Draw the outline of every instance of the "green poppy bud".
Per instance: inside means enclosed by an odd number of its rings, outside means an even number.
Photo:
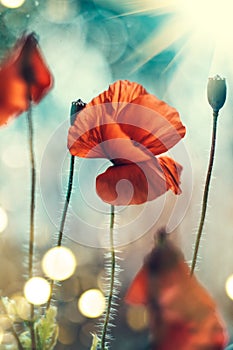
[[[86,103],[85,103],[80,99],[76,100],[78,101],[73,101],[71,105],[70,114],[70,122],[72,126],[74,122],[76,117],[76,114],[82,110],[86,105]]]
[[[214,112],[218,112],[221,109],[225,102],[226,98],[226,85],[225,78],[221,78],[218,74],[212,78],[209,78],[208,84],[207,87],[207,93],[208,101],[211,106],[212,107]]]

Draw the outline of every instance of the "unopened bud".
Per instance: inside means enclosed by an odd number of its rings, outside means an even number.
[[[218,74],[212,78],[209,78],[207,88],[207,93],[208,101],[212,108],[214,112],[218,112],[223,106],[225,102],[226,98],[226,83],[225,78],[221,78]]]

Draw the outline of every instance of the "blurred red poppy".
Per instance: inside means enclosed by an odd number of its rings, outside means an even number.
[[[190,270],[182,254],[173,244],[164,238],[152,251],[147,257],[143,266],[134,279],[125,297],[126,302],[132,304],[145,304],[148,309],[150,326],[150,330],[152,337],[152,349],[157,350],[221,350],[226,346],[228,339],[225,327],[218,312],[214,301],[203,286],[199,283],[195,276],[190,277]]]
[[[52,86],[52,76],[45,62],[39,47],[35,36],[32,32],[31,34],[25,35],[18,41],[10,54],[3,62],[0,67],[0,125],[5,124],[11,117],[15,117],[28,109],[31,101],[38,104],[40,101],[51,88]]]
[[[169,157],[156,158],[155,156],[165,152],[175,145],[185,134],[185,129],[180,120],[178,112],[173,108],[149,93],[141,85],[127,81],[117,81],[105,91],[88,103],[84,109],[77,114],[74,124],[70,128],[68,138],[68,147],[72,155],[87,158],[106,158],[114,164],[96,178],[96,191],[103,201],[115,205],[140,204],[154,199],[171,189],[176,195],[181,192],[179,185],[182,166]]]

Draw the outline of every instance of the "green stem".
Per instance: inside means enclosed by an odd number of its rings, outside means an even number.
[[[71,155],[70,158],[70,167],[68,183],[67,189],[66,198],[63,211],[60,225],[59,234],[57,245],[57,246],[61,246],[62,244],[63,235],[65,223],[67,215],[68,208],[72,191],[73,184],[74,166],[75,160],[75,156]]]
[[[68,182],[67,189],[66,197],[60,224],[59,233],[57,244],[58,247],[62,245],[63,235],[66,219],[69,205],[73,186],[74,167],[75,161],[75,156],[71,155],[70,158],[70,165]],[[72,102],[70,113],[71,122],[73,123],[75,115],[84,108],[86,104],[84,103],[79,99],[79,100]],[[52,295],[54,286],[54,282],[52,279],[50,283],[51,288],[51,292],[50,297],[47,303],[47,311],[50,306],[52,297]]]
[[[35,206],[35,192],[36,180],[35,159],[34,155],[33,136],[33,131],[32,112],[31,103],[27,114],[28,129],[29,139],[29,149],[31,169],[31,192],[30,215],[30,225],[29,248],[29,262],[28,271],[29,279],[33,277],[33,267],[34,245],[34,228]],[[36,349],[34,329],[33,325],[34,313],[34,306],[35,305],[31,304],[31,317],[30,328],[32,345],[32,349]]]
[[[63,234],[69,205],[72,191],[73,183],[74,168],[75,160],[75,156],[72,155],[70,158],[70,168],[68,182],[66,197],[62,215],[59,231],[59,234],[57,244],[58,247],[62,245]],[[52,279],[50,283],[51,291],[50,296],[48,301],[47,304],[47,310],[49,309],[51,302],[54,285],[54,281]]]
[[[106,311],[103,328],[101,338],[101,350],[105,350],[106,338],[110,319],[112,304],[114,293],[115,276],[116,272],[115,268],[116,266],[116,256],[114,246],[114,220],[115,218],[114,207],[115,206],[111,205],[110,228],[110,250],[111,258],[110,279],[110,283],[109,292],[107,300],[107,306]]]
[[[212,139],[211,148],[209,162],[205,184],[203,197],[202,206],[201,216],[198,230],[195,245],[194,251],[191,268],[191,275],[193,275],[195,269],[200,242],[204,225],[207,207],[209,190],[212,171],[214,159],[216,140],[217,129],[218,111],[213,111],[213,120]]]

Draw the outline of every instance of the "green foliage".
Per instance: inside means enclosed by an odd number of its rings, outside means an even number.
[[[101,347],[101,340],[96,334],[92,334],[93,340],[92,339],[92,344],[90,350],[99,350],[103,349]],[[108,350],[105,346],[104,350]]]
[[[92,334],[93,340],[92,339],[92,344],[90,350],[96,350],[98,349],[98,345],[100,341],[100,340],[96,334]]]
[[[37,350],[53,350],[56,344],[58,335],[58,326],[56,321],[56,317],[57,311],[56,307],[50,306],[50,308],[46,311],[44,315],[40,315],[34,322],[22,320],[17,313],[17,309],[14,301],[6,297],[2,297],[1,299],[6,312],[8,316],[11,321],[13,333],[18,340],[21,345],[23,350],[32,350],[31,330],[33,329],[35,335],[36,347]],[[14,324],[17,320],[17,324],[20,320],[24,330],[18,335],[14,330]]]
[[[50,307],[46,312],[44,316],[42,316],[35,321],[33,326],[34,326],[35,337],[36,341],[36,350],[53,350],[56,344],[57,339],[58,335],[58,326],[56,322],[56,307]],[[24,350],[31,350],[31,335],[29,327],[25,332],[21,333],[19,337],[20,342],[22,345]]]
[[[10,320],[15,321],[18,316],[17,313],[17,309],[14,301],[8,298],[9,297],[2,296],[1,299],[3,305],[6,313],[8,316]]]
[[[24,350],[31,350],[31,337],[29,329],[27,329],[27,330],[19,335],[19,340]]]
[[[50,350],[54,349],[55,346],[57,341],[58,333],[58,326],[56,322],[56,315],[57,311],[56,308],[51,306],[46,312],[45,316],[42,317],[37,320],[34,325],[35,337],[36,337],[37,349],[40,350]]]

